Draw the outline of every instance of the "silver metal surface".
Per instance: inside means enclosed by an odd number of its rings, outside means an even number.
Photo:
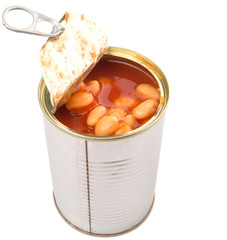
[[[90,217],[91,221],[90,232],[97,234],[113,234],[126,231],[132,228],[140,222],[147,215],[152,204],[155,192],[156,177],[158,168],[159,156],[163,124],[163,117],[155,126],[135,136],[128,138],[115,141],[98,142],[94,141],[87,141],[88,174],[90,202]]]
[[[32,34],[41,36],[50,37],[55,37],[62,33],[64,30],[64,29],[60,24],[59,22],[53,19],[35,11],[31,9],[25,7],[19,6],[15,5],[17,6],[12,6],[5,9],[2,16],[2,22],[4,26],[10,30],[17,32]],[[32,24],[29,27],[25,28],[17,28],[13,26],[10,25],[7,21],[7,14],[11,11],[15,10],[20,10],[28,12],[33,18]],[[37,29],[37,24],[40,22],[45,22],[52,25],[52,31],[48,33],[43,32]]]
[[[135,136],[129,138],[112,141],[89,141],[75,138],[63,132],[50,123],[49,119],[44,118],[45,128],[55,199],[57,205],[63,216],[72,224],[78,228],[91,234],[112,235],[125,232],[134,227],[143,220],[146,215],[148,214],[153,202],[158,167],[164,117],[163,117],[153,127]]]
[[[145,219],[152,207],[154,197],[158,166],[164,120],[164,114],[168,101],[169,93],[168,84],[165,77],[161,71],[153,62],[141,55],[132,51],[120,48],[111,47],[107,50],[107,54],[126,58],[134,61],[140,64],[152,73],[158,82],[163,100],[154,116],[147,123],[136,129],[125,134],[103,137],[85,135],[74,131],[61,124],[52,114],[49,107],[50,99],[43,80],[41,82],[39,88],[39,101],[44,114],[44,122],[52,177],[55,200],[58,210],[71,226],[73,226],[92,235],[97,235],[108,236],[121,234],[133,229]]]

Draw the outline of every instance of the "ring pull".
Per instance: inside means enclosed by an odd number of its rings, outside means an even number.
[[[27,8],[20,6],[12,6],[7,8],[6,8],[3,13],[2,18],[3,25],[10,30],[17,32],[32,34],[41,36],[50,37],[55,37],[62,33],[64,30],[64,29],[59,23],[59,22],[51,18],[37,12],[28,8]],[[7,23],[6,18],[7,14],[13,10],[20,10],[25,11],[31,14],[33,18],[32,24],[29,27],[25,28],[18,28],[14,27]],[[37,29],[37,23],[39,23],[40,22],[47,22],[47,23],[52,25],[52,31],[48,33],[44,32],[41,31]]]

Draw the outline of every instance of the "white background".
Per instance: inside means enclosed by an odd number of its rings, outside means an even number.
[[[109,35],[109,45],[127,48],[143,54],[155,62],[165,73],[170,85],[170,100],[166,115],[156,190],[156,199],[154,207],[147,221],[134,231],[116,238],[125,240],[142,239],[227,239],[227,102],[226,97],[227,89],[227,9],[224,0],[190,0],[122,1],[102,1],[70,0],[58,1],[43,0],[35,1],[24,0],[18,1],[0,0],[0,13],[8,6],[17,4],[31,8],[59,20],[63,15],[65,10],[75,10],[84,13],[96,21]],[[39,62],[39,51],[46,38],[12,32],[0,25],[0,58],[1,62],[0,129],[0,239],[8,240],[17,239],[53,239],[57,240],[90,239],[93,238],[78,232],[65,223],[56,210],[52,195],[52,185],[43,126],[43,120],[37,97],[38,84],[41,77]]]

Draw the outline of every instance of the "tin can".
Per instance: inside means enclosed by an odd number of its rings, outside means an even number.
[[[167,105],[169,97],[169,89],[167,81],[164,75],[157,65],[142,55],[132,51],[115,47],[109,47],[106,54],[114,57],[115,56],[136,62],[149,71],[155,78],[159,85],[161,94],[161,102],[156,113],[150,120],[140,127],[130,132],[119,135],[105,137],[88,135],[76,132],[70,129],[58,121],[51,112],[51,103],[49,93],[42,78],[39,87],[39,102],[44,115],[44,123],[52,178],[55,204],[62,217],[72,226],[76,229],[91,235],[110,236],[125,233],[135,228],[144,221],[150,212],[154,203],[155,189],[164,120],[164,115]]]

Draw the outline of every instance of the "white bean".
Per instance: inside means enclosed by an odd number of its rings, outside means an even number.
[[[120,97],[122,98],[118,98],[114,100],[114,104],[119,107],[126,108],[131,108],[135,106],[136,102],[134,99],[127,97]]]
[[[88,82],[85,84],[86,89],[89,91],[90,91],[95,95],[97,95],[100,91],[101,90],[99,82],[96,80],[92,80]]]
[[[140,84],[136,87],[136,91],[140,94],[145,97],[154,99],[159,100],[160,98],[160,94],[158,90],[154,87],[152,85],[143,83],[144,84]]]
[[[131,114],[130,114],[126,116],[125,117],[124,121],[134,129],[136,125],[136,121],[135,117]]]
[[[101,106],[98,106],[91,110],[88,116],[87,121],[87,125],[92,126],[92,127],[95,126],[99,119],[105,114],[107,110],[106,111],[106,107],[99,105]]]
[[[126,114],[124,110],[119,108],[113,108],[109,110],[106,115],[110,116],[114,116],[118,118],[118,120],[121,120],[125,115]]]
[[[96,123],[94,133],[95,131],[95,135],[100,136],[109,136],[113,134],[118,128],[119,124],[119,122],[117,118],[113,116],[104,116]]]
[[[91,92],[79,91],[77,92],[72,94],[71,98],[69,100],[65,105],[68,110],[71,110],[85,107],[91,104],[94,100],[93,94]]]
[[[122,123],[118,130],[115,132],[115,136],[116,135],[122,134],[128,132],[132,130],[132,127],[126,123]]]
[[[158,102],[157,100],[149,99],[144,101],[134,108],[132,111],[133,116],[137,119],[144,119],[148,117],[151,117],[156,111],[158,107]]]

